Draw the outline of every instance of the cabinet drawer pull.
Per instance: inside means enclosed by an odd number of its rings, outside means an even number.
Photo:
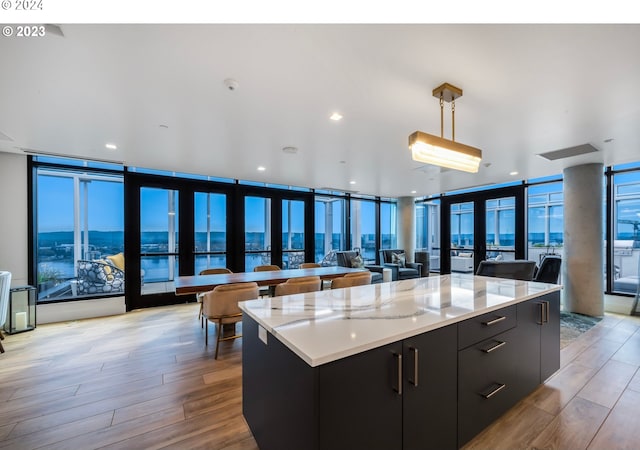
[[[414,358],[413,360],[414,364],[413,379],[409,379],[409,382],[413,384],[413,386],[417,387],[418,386],[419,356],[418,349],[410,346],[409,351],[413,352]]]
[[[487,349],[483,349],[482,351],[486,353],[489,353],[502,347],[505,345],[506,345],[506,341],[496,341],[497,343],[489,348]]]
[[[500,322],[507,319],[507,317],[505,316],[500,316],[490,321],[484,322],[481,323],[486,326],[490,326]]]
[[[490,398],[499,392],[506,387],[506,384],[499,384],[499,386],[491,391],[491,392],[487,394],[481,393],[480,395],[486,399],[488,399]]]
[[[402,361],[402,356],[401,354],[393,353],[394,358],[398,359],[397,360],[397,386],[392,386],[392,389],[400,395],[402,395],[402,387],[403,383],[402,366],[403,366]]]

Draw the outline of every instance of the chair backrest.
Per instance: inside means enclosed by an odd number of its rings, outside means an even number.
[[[557,284],[558,280],[561,266],[561,258],[557,256],[546,255],[542,261],[539,268],[534,277],[534,281]]]
[[[301,277],[288,279],[286,282],[276,285],[275,290],[275,295],[278,296],[309,292],[319,291],[321,287],[321,280],[319,276],[309,276],[307,277]]]
[[[200,271],[199,275],[221,274],[228,274],[233,273],[230,269],[226,268],[218,267],[220,268],[208,268],[201,271]]]
[[[301,263],[299,266],[299,268],[305,269],[306,268],[318,268],[322,267],[320,264],[316,263]]]
[[[351,273],[347,274],[342,277],[336,278],[332,280],[331,287],[333,289],[357,286],[371,284],[372,275],[370,271],[362,271],[364,272]]]
[[[342,267],[346,267],[351,268],[353,264],[351,263],[352,259],[356,257],[358,253],[352,250],[350,251],[335,251],[337,265]]]
[[[528,281],[532,281],[536,265],[535,261],[522,260],[504,261],[488,261],[481,261],[476,272],[476,275],[522,280]]]
[[[383,250],[379,250],[381,264],[388,263],[393,263],[393,254],[396,253],[404,254],[405,252],[404,250],[400,249],[381,249]]]
[[[4,326],[7,318],[8,307],[10,290],[11,280],[12,275],[11,272],[5,271],[0,271],[0,327]]]
[[[258,285],[254,282],[236,283],[217,286],[211,291],[204,294],[203,299],[203,313],[208,317],[217,317],[230,316],[241,313],[238,302],[246,300],[258,299],[259,295]]]
[[[254,268],[254,272],[267,271],[274,271],[281,270],[281,268],[279,266],[275,265],[260,265],[255,267]]]

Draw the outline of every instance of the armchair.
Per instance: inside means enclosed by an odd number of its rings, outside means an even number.
[[[536,267],[535,261],[524,260],[498,261],[491,261],[485,260],[480,262],[475,275],[483,276],[504,278],[528,281],[532,281]]]
[[[353,268],[352,259],[358,256],[358,252],[352,250],[350,251],[337,251],[335,252],[337,264],[339,266]],[[376,265],[365,265],[364,268],[369,270],[372,274],[371,284],[380,283],[383,281],[383,267]]]
[[[422,264],[420,263],[403,262],[404,258],[402,256],[406,255],[404,250],[400,249],[384,249],[379,251],[380,253],[380,260],[384,267],[392,269],[392,279],[393,281],[406,279],[419,278],[422,272]],[[394,254],[397,255],[394,262]]]

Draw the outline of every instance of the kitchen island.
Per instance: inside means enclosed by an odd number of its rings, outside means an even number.
[[[366,449],[459,448],[536,387],[559,368],[559,285],[454,274],[242,302],[243,318],[243,412],[260,449]]]

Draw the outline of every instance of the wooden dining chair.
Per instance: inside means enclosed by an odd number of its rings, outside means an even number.
[[[254,272],[269,271],[278,271],[282,269],[279,266],[275,265],[260,265],[254,267]],[[271,296],[275,295],[275,290],[274,286],[268,286],[266,287],[260,288],[260,296]]]
[[[340,288],[357,286],[371,284],[372,275],[370,271],[364,271],[362,272],[350,273],[338,278],[333,279],[331,285],[331,289],[335,289]]]
[[[282,269],[279,266],[275,265],[260,265],[254,267],[254,272],[269,271],[277,271]]]
[[[308,276],[306,277],[292,278],[283,283],[279,284],[275,287],[275,295],[278,296],[318,291],[321,289],[321,280],[319,276]]]
[[[209,322],[214,322],[217,328],[216,333],[216,346],[214,359],[217,359],[220,341],[232,340],[240,337],[243,335],[235,333],[231,336],[222,337],[222,329],[224,324],[234,324],[242,320],[242,312],[238,306],[238,302],[258,298],[258,285],[254,282],[248,283],[236,283],[217,286],[211,291],[204,294],[203,299],[203,317]],[[208,324],[205,333],[205,345],[208,345]]]
[[[199,275],[222,274],[234,273],[230,269],[221,267],[217,267],[215,268],[208,268],[203,270],[199,272]],[[203,311],[202,302],[202,298],[205,293],[198,293],[196,296],[197,301],[200,303],[198,318],[201,322],[201,328],[204,328],[204,319],[202,316],[202,309]]]
[[[319,264],[317,263],[301,263],[299,266],[299,268],[303,269],[310,268],[318,268],[323,267]]]

